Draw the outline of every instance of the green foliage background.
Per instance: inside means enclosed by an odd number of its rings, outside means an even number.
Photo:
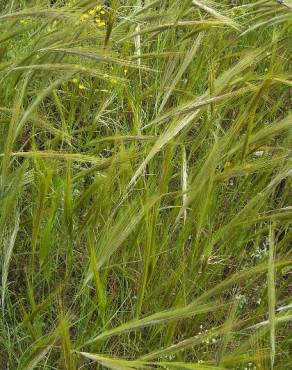
[[[0,362],[1,369],[228,369],[288,369],[292,367],[291,232],[292,117],[291,112],[291,1],[208,1],[203,0],[107,1],[49,1],[1,0],[0,5],[0,206],[1,270]]]

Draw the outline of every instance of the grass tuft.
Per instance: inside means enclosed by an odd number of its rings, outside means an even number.
[[[291,287],[292,197],[291,28],[292,14],[290,1],[202,0],[159,1],[29,0],[0,0],[0,265],[1,272],[0,369],[118,369],[183,369],[282,370],[291,368],[291,338],[292,306]]]

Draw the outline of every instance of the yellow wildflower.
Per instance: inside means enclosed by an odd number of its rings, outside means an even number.
[[[95,21],[96,22],[98,26],[103,27],[101,26],[105,26],[105,22],[98,18],[96,18]]]
[[[77,78],[73,78],[72,81],[75,85],[76,84],[78,83],[78,79]]]
[[[78,86],[80,90],[85,90],[86,88],[83,84],[79,84],[79,86]]]
[[[82,14],[80,18],[81,21],[86,21],[89,17],[89,15],[87,14]]]
[[[128,71],[128,69],[126,67],[124,70],[124,75],[127,75]]]

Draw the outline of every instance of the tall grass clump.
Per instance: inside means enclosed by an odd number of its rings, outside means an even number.
[[[290,0],[227,1],[183,0],[115,0],[109,1],[75,0],[0,0],[0,234],[1,242],[0,369],[112,369],[123,370],[146,369],[270,369],[287,370],[292,368],[292,279],[292,190],[291,37],[292,5]]]

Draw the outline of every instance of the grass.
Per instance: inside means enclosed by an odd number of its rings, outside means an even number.
[[[0,2],[0,199],[1,274],[0,369],[132,369],[287,369],[292,367],[291,345],[292,297],[291,293],[292,193],[291,35],[292,7],[290,0],[230,1],[181,0],[177,1],[80,1],[9,0]]]

